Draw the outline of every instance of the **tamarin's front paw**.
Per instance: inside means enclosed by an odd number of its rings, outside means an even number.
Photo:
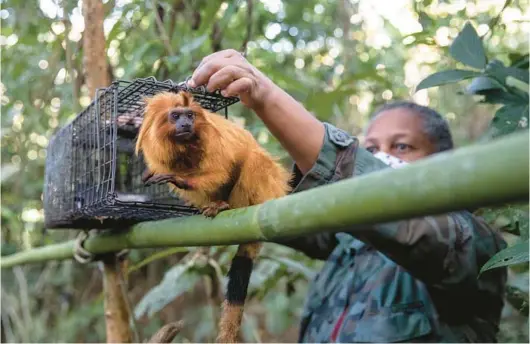
[[[147,181],[148,180],[153,176],[153,173],[151,172],[147,169],[143,172],[141,180],[144,185]]]
[[[204,216],[208,217],[213,218],[220,212],[226,210],[230,208],[228,203],[224,201],[214,201],[216,202],[212,202],[208,205],[202,208],[201,207],[201,212]]]
[[[178,178],[171,174],[151,174],[150,176],[146,176],[144,183],[145,186],[149,186],[155,184],[161,184],[170,183],[174,185],[178,188],[186,190],[191,188],[190,184],[184,179]]]

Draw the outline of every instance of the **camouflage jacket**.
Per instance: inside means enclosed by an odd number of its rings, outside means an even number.
[[[417,218],[338,233],[327,232],[307,237],[284,240],[280,243],[302,251],[310,257],[325,260],[325,265],[312,282],[304,308],[299,336],[301,342],[495,342],[502,308],[506,269],[496,269],[486,272],[478,279],[479,268],[495,253],[506,246],[501,236],[467,210],[440,215]],[[324,143],[315,165],[304,177],[295,166],[295,193],[322,185],[388,167],[357,144],[358,140],[339,129],[325,122],[326,131]]]

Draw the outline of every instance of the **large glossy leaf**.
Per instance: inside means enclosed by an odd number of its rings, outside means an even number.
[[[507,248],[499,252],[488,260],[483,266],[480,271],[480,273],[496,268],[524,263],[529,261],[529,242],[526,240],[519,243],[513,246]]]
[[[508,134],[518,130],[528,129],[529,121],[529,108],[528,104],[507,104],[498,110],[495,115],[492,121],[491,125],[495,130],[495,136],[499,136]]]
[[[494,60],[487,64],[486,71],[485,69],[486,74],[491,76],[503,83],[506,83],[506,79],[510,76],[517,79],[522,81],[528,84],[529,82],[529,74],[528,70],[520,68],[512,67],[507,67],[499,60]]]
[[[487,60],[484,48],[481,40],[471,23],[467,22],[462,30],[458,35],[450,46],[449,51],[453,58],[460,62],[477,69],[481,69],[486,68]]]
[[[507,88],[495,79],[482,75],[472,79],[471,83],[466,87],[466,91],[471,94],[484,94],[484,91],[492,90],[493,89],[504,90]]]
[[[528,69],[529,65],[530,57],[528,53],[523,55],[517,53],[513,53],[508,55],[511,62],[511,67],[526,69]]]
[[[511,87],[518,89],[519,91],[524,92],[527,94],[529,93],[529,84],[526,82],[520,80],[511,76],[508,76],[506,80],[506,84]]]
[[[484,103],[497,104],[514,104],[516,105],[521,104],[522,99],[519,96],[509,92],[504,91],[500,89],[491,89],[485,90],[477,93],[484,96],[484,99],[480,101]]]
[[[468,70],[461,70],[455,69],[445,71],[437,72],[428,76],[419,83],[416,88],[416,92],[422,89],[453,83],[479,76],[480,74],[479,72]]]
[[[328,121],[333,113],[333,107],[348,97],[353,94],[354,90],[351,88],[342,90],[340,89],[325,93],[324,92],[320,92],[309,97],[305,103],[306,107],[311,111],[314,111],[320,120]]]

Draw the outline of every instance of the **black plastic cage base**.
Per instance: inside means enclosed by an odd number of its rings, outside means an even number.
[[[135,140],[142,122],[144,109],[143,96],[150,96],[163,91],[178,92],[184,90],[190,92],[203,108],[216,112],[224,109],[226,114],[227,107],[239,101],[236,97],[225,98],[219,92],[209,93],[204,87],[190,88],[184,82],[177,84],[169,80],[161,82],[152,77],[131,81],[117,80],[107,88],[98,90],[92,103],[85,109],[70,123],[60,129],[51,140],[48,146],[45,171],[44,202],[45,228],[112,228],[129,226],[139,222],[198,214],[198,209],[188,206],[169,191],[168,185],[153,185],[146,188],[141,181],[141,177],[146,167],[141,157],[136,157],[134,153]]]

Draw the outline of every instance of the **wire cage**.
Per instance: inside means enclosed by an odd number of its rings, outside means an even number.
[[[240,100],[234,97],[223,97],[218,91],[213,93],[206,91],[205,87],[189,88],[185,82],[176,84],[170,80],[161,82],[152,77],[130,81],[119,80],[112,83],[108,88],[98,89],[92,103],[76,116],[74,120],[59,130],[50,141],[47,153],[45,172],[44,199],[45,228],[109,228],[129,226],[138,222],[197,214],[198,210],[185,204],[170,192],[167,185],[158,185],[144,186],[141,180],[145,167],[141,154],[138,158],[134,153],[135,140],[142,122],[144,109],[143,96],[150,96],[163,91],[177,92],[184,90],[193,94],[194,98],[204,108],[214,112],[224,110],[226,115],[228,107]]]

